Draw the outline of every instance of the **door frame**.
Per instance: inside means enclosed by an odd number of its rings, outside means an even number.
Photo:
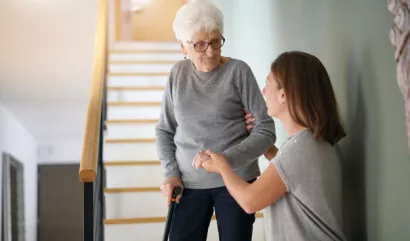
[[[24,165],[16,158],[10,154],[3,152],[2,155],[2,181],[1,179],[2,187],[2,235],[1,237],[2,241],[11,241],[12,236],[11,227],[11,201],[10,184],[11,186],[10,177],[10,167],[12,166],[16,168],[17,182],[17,196],[18,204],[17,202],[18,233],[18,241],[26,241],[25,232],[25,214],[24,175]]]

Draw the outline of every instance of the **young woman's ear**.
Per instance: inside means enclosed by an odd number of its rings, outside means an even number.
[[[280,90],[279,97],[279,102],[280,104],[284,104],[286,101],[286,96],[284,91],[283,88]]]

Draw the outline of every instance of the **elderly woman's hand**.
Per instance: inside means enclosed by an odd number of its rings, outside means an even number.
[[[227,159],[223,155],[215,153],[210,150],[205,151],[207,152],[202,151],[198,154],[194,164],[194,165],[197,169],[203,167],[206,171],[210,172],[221,173],[224,168],[229,168],[229,164]]]
[[[257,120],[251,116],[253,115],[245,110],[245,119],[246,127],[250,133],[253,129],[255,125],[254,122]],[[278,151],[277,147],[275,146],[271,146],[264,154],[265,158],[269,161],[275,157]]]
[[[169,207],[171,203],[172,195],[173,191],[176,186],[180,186],[183,190],[183,184],[181,178],[178,176],[173,176],[166,179],[165,179],[163,183],[160,187],[160,189],[163,194],[167,198],[166,203],[167,207]],[[182,193],[176,197],[176,202],[179,203],[182,197]]]
[[[249,132],[252,132],[253,128],[254,128],[256,119],[251,116],[253,115],[245,110],[247,109],[244,109],[245,113],[245,121],[246,127]]]

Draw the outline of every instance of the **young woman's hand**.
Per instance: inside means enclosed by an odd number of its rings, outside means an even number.
[[[222,172],[224,168],[229,168],[229,164],[228,161],[225,156],[215,153],[210,150],[206,150],[208,151],[203,151],[198,154],[198,157],[193,164],[197,169],[200,168],[204,168],[206,171],[211,172],[220,173]]]
[[[278,150],[275,145],[273,146],[267,150],[264,154],[265,158],[269,161],[273,159],[276,155],[278,151]]]

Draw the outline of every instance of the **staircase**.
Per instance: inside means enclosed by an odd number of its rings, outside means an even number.
[[[124,241],[158,241],[162,239],[167,211],[164,198],[160,192],[159,187],[163,180],[163,171],[156,153],[155,134],[155,126],[159,117],[161,100],[168,74],[173,64],[183,58],[178,45],[165,43],[116,43],[109,54],[107,88],[107,116],[104,149],[104,163],[106,172],[105,205],[105,241],[119,240]],[[264,231],[262,214],[258,213],[254,228],[254,241],[264,240]],[[209,230],[208,241],[219,241],[216,220],[212,219]]]

